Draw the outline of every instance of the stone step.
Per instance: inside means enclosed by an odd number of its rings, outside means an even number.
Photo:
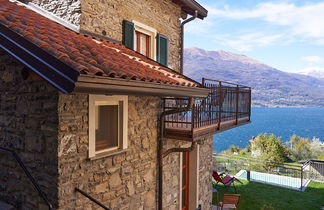
[[[0,210],[16,210],[16,207],[15,209],[12,205],[2,202],[1,200],[0,202]]]

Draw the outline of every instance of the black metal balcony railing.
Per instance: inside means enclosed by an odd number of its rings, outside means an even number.
[[[168,129],[185,130],[193,132],[200,130],[204,130],[204,128],[215,128],[212,130],[220,130],[222,123],[231,122],[236,125],[250,121],[251,105],[251,88],[249,87],[231,83],[207,79],[204,78],[202,84],[211,90],[208,97],[200,100],[196,100],[193,107],[190,111],[167,115],[165,119],[164,127],[168,133]],[[176,109],[186,107],[189,102],[189,98],[164,98],[164,110]]]

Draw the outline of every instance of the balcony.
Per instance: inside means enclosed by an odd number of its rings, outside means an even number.
[[[207,136],[221,132],[239,126],[246,124],[250,122],[251,108],[251,88],[249,87],[231,83],[207,79],[204,78],[202,84],[211,90],[207,98],[195,100],[192,108],[188,111],[171,114],[165,116],[164,125],[164,135],[166,138],[190,141],[196,141]],[[188,107],[189,98],[164,98],[164,111]]]

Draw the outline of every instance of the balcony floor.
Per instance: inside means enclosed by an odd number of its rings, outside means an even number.
[[[251,122],[248,117],[244,118],[240,118],[239,117],[237,125],[235,119],[226,121],[220,123],[220,127],[217,122],[217,124],[210,125],[197,128],[194,128],[192,132],[190,128],[165,128],[164,133],[165,138],[181,140],[190,141],[196,141],[205,137],[215,134],[240,126],[247,124]]]

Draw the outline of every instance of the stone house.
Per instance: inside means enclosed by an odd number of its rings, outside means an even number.
[[[19,209],[99,209],[98,203],[108,209],[196,209],[199,205],[203,209],[211,209],[212,134],[247,123],[250,119],[250,89],[242,86],[216,88],[205,81],[201,84],[181,74],[182,58],[183,22],[207,16],[207,10],[193,0],[111,0],[107,1],[73,0],[66,1],[34,0],[14,1],[0,0],[0,171],[0,205],[9,204]],[[193,17],[186,20],[188,14]]]

